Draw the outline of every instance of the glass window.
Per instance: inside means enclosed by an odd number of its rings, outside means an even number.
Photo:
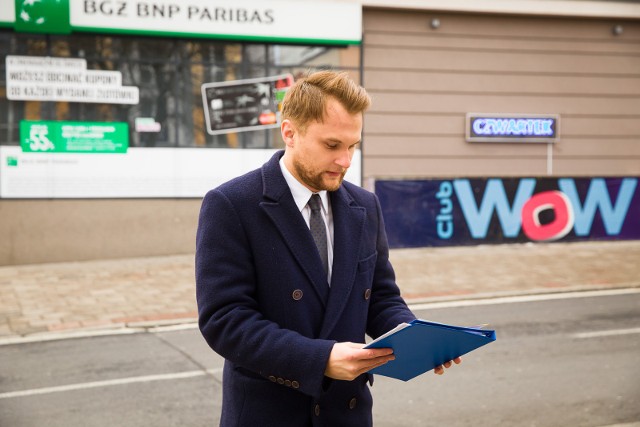
[[[233,43],[223,41],[100,35],[72,35],[68,36],[23,34],[0,29],[0,144],[16,146],[19,142],[19,120],[106,121],[121,121],[130,124],[130,146],[151,147],[271,148],[283,146],[278,129],[239,132],[213,136],[206,133],[201,91],[203,83],[237,80],[290,73],[297,77],[311,69],[328,68],[349,70],[356,79],[360,74],[360,47],[342,47],[277,45]],[[122,75],[122,86],[134,86],[139,88],[139,101],[138,105],[34,101],[11,101],[6,98],[6,55],[49,56],[87,59],[87,69],[117,71]],[[151,118],[161,125],[160,132],[136,132],[135,118]]]

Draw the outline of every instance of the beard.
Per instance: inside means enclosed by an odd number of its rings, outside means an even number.
[[[307,166],[301,161],[294,161],[293,166],[297,175],[305,185],[317,191],[327,190],[328,191],[336,191],[340,186],[346,173],[346,170],[341,173],[339,179],[325,182],[322,171],[317,171]]]

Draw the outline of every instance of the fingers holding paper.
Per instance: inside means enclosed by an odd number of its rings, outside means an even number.
[[[369,349],[364,349],[364,344],[359,344],[350,342],[334,343],[325,371],[326,376],[334,379],[351,381],[363,373],[382,365],[395,358],[393,354],[393,350],[389,348]]]
[[[461,364],[462,360],[459,356],[451,361],[445,362],[444,364],[434,368],[434,373],[437,375],[443,375],[445,371],[445,369],[447,369],[451,367],[453,363],[457,364]]]

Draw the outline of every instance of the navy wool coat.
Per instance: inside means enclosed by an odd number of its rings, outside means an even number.
[[[334,218],[334,254],[332,278],[330,287],[311,234],[293,198],[279,167],[280,151],[260,168],[209,191],[202,202],[196,241],[196,289],[200,330],[211,348],[226,359],[223,376],[222,426],[278,427],[327,426],[370,426],[372,422],[372,399],[368,387],[371,374],[364,374],[352,381],[331,380],[323,375],[334,342],[348,341],[364,343],[366,334],[377,337],[401,323],[415,318],[401,297],[388,256],[388,245],[378,199],[374,194],[345,181],[338,190],[329,194]]]

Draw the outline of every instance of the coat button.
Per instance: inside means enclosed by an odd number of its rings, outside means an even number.
[[[288,387],[291,387],[292,384],[290,380],[285,380],[284,385]]]
[[[319,404],[316,404],[314,408],[314,414],[317,416],[321,415],[320,414],[320,408]]]
[[[371,294],[371,289],[366,289],[365,294],[364,292],[364,296],[365,300],[368,300],[370,298]]]
[[[292,298],[297,301],[301,299],[302,299],[303,295],[303,291],[299,289],[295,289],[292,294]]]
[[[296,382],[295,380],[291,382],[291,386],[295,389],[298,389],[299,388],[299,384],[297,380]]]
[[[276,382],[277,380],[275,376],[272,375],[267,378],[272,382]]]
[[[285,381],[284,380],[284,379],[279,377],[278,379],[277,377],[277,383],[281,385],[283,385]]]
[[[349,407],[350,409],[354,409],[355,408],[357,403],[357,400],[354,396],[349,402]]]

